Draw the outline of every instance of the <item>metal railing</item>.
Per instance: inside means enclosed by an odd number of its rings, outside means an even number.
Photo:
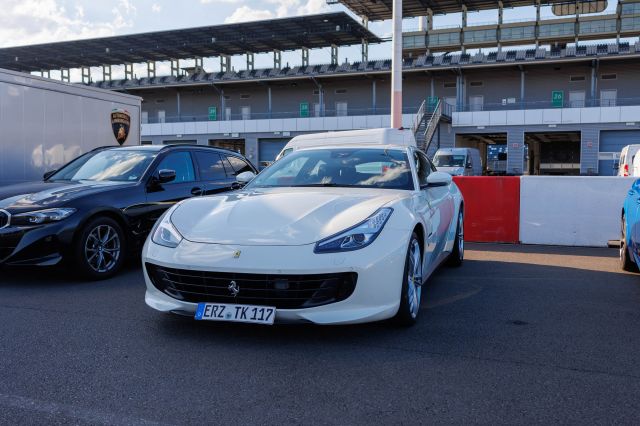
[[[219,111],[215,119],[207,114],[201,114],[193,115],[189,114],[173,115],[166,115],[163,119],[155,115],[149,115],[146,123],[143,119],[143,124],[198,122],[209,121],[213,122],[218,121],[247,120],[276,119],[309,118],[336,117],[362,116],[373,115],[390,115],[390,108],[349,108],[346,110],[324,109],[322,114],[310,111],[308,115],[302,115],[299,111],[291,112],[270,112],[232,113],[225,117]],[[403,107],[403,114],[415,114],[417,110],[415,107]]]
[[[461,107],[457,108],[449,105],[449,107],[457,112],[468,112],[491,111],[510,110],[549,109],[602,107],[631,106],[640,106],[640,97],[632,98],[600,99],[572,100],[564,100],[554,102],[550,100],[542,101],[527,101],[523,102],[519,101],[511,102],[472,104],[468,103]]]
[[[442,116],[442,101],[438,99],[437,103],[426,126],[425,130],[424,145],[422,148],[426,153],[432,140],[434,133],[438,127],[439,122]]]
[[[420,126],[423,121],[425,113],[426,104],[426,100],[421,103],[421,104],[415,116],[414,117],[412,125],[412,131],[415,135],[417,133]]]

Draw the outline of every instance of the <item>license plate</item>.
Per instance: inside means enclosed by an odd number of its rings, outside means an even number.
[[[196,321],[197,320],[222,321],[252,323],[271,325],[274,323],[275,315],[276,311],[275,307],[252,305],[222,304],[210,303],[199,303],[195,316]]]

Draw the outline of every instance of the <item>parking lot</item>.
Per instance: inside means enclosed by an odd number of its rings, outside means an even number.
[[[619,272],[616,250],[528,246],[468,245],[465,265],[456,269],[442,268],[430,281],[423,298],[421,318],[416,327],[404,329],[385,323],[345,327],[289,326],[268,327],[205,323],[157,313],[145,306],[142,273],[134,264],[119,278],[96,283],[72,281],[59,271],[0,271],[0,423],[153,424],[228,424],[291,423],[369,424],[404,423],[636,423],[640,415],[640,277]]]

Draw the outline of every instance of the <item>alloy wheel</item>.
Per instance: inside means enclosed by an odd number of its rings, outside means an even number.
[[[90,232],[85,243],[85,259],[90,268],[99,273],[105,273],[111,271],[117,265],[121,252],[121,244],[119,235],[113,227],[109,225],[99,225]]]
[[[407,290],[408,294],[409,310],[411,317],[415,319],[419,313],[422,285],[422,259],[420,246],[417,240],[413,239],[411,242],[409,258],[409,267],[407,273]]]

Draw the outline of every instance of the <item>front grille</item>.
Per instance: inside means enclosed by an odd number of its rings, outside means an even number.
[[[2,210],[0,210],[0,229],[4,228],[5,227],[9,224],[9,215],[6,211]]]
[[[195,271],[169,268],[147,263],[146,268],[153,285],[158,289],[171,297],[185,302],[198,303],[202,302],[246,304],[273,306],[279,309],[295,309],[308,308],[337,302],[347,299],[354,291],[357,279],[357,273],[345,273],[298,275],[247,274]],[[233,280],[236,284],[239,291],[235,297],[229,288]]]

